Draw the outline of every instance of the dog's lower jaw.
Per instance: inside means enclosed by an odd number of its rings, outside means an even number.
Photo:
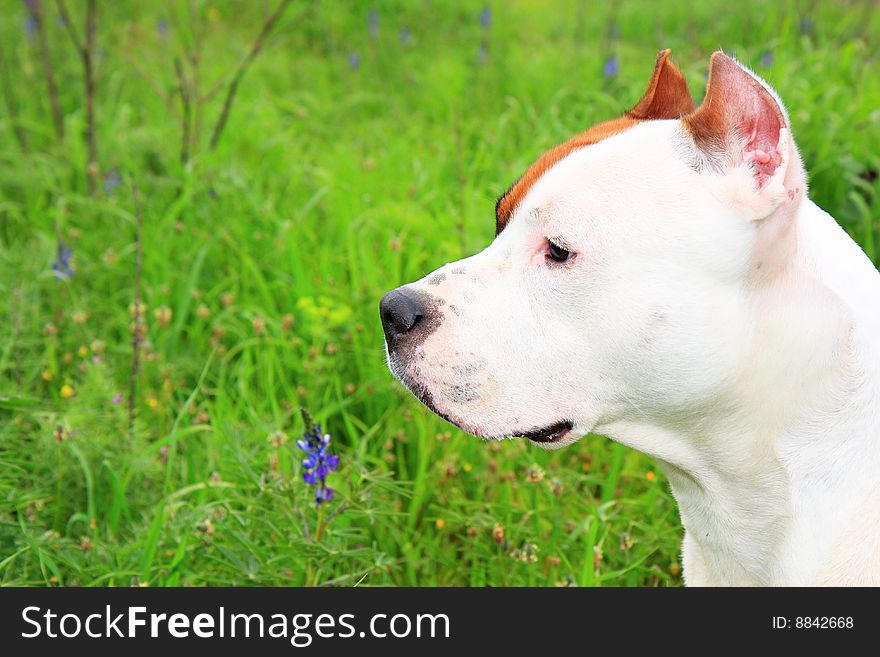
[[[419,382],[405,366],[399,363],[398,358],[389,351],[386,344],[386,362],[391,372],[418,401],[429,410],[451,424],[476,437],[489,440],[498,438],[486,434],[481,426],[465,421],[456,419],[436,402],[432,393],[425,385]]]
[[[419,380],[406,366],[401,364],[396,356],[389,351],[386,344],[386,362],[391,372],[423,406],[446,421],[473,436],[488,441],[498,441],[507,439],[522,438],[528,439],[532,444],[547,450],[561,449],[574,443],[589,432],[591,428],[586,428],[570,420],[561,420],[549,423],[542,428],[513,430],[507,427],[504,421],[494,423],[506,426],[503,432],[494,431],[455,415],[444,407],[442,402],[438,402],[431,390]]]

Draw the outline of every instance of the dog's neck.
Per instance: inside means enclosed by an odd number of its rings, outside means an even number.
[[[797,249],[789,267],[775,282],[750,295],[752,325],[745,328],[747,348],[744,367],[725,391],[698,407],[660,418],[618,421],[601,428],[606,435],[656,458],[670,480],[685,527],[685,577],[690,584],[806,584],[814,580],[828,552],[866,496],[880,485],[880,275],[854,242],[819,208],[804,198],[797,215]]]

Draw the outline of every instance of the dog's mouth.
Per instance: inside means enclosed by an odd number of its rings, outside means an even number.
[[[520,431],[501,435],[497,435],[487,432],[481,427],[454,417],[440,409],[435,402],[433,396],[426,386],[413,378],[400,365],[397,359],[389,355],[389,365],[392,372],[410,391],[417,399],[431,411],[448,422],[475,436],[492,440],[497,440],[508,437],[522,437],[532,442],[546,445],[557,443],[573,430],[573,421],[565,420],[526,432]]]
[[[573,423],[570,421],[562,421],[555,424],[536,430],[525,433],[519,433],[520,436],[533,442],[544,443],[552,443],[560,440],[573,429]]]

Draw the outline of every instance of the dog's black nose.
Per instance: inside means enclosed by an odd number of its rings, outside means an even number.
[[[425,315],[425,310],[416,294],[400,288],[392,291],[383,296],[380,303],[380,315],[388,346],[391,347],[397,337],[411,331]]]

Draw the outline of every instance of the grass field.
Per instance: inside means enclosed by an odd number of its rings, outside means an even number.
[[[700,100],[710,53],[721,46],[764,75],[785,99],[810,177],[811,198],[832,213],[877,263],[880,150],[880,20],[872,2],[616,2],[494,2],[488,14],[482,2],[292,2],[243,76],[215,149],[210,142],[230,79],[278,2],[100,2],[95,33],[95,165],[88,169],[87,113],[81,62],[52,2],[43,1],[43,24],[63,124],[55,126],[39,31],[22,2],[1,1],[3,102],[0,125],[0,582],[6,585],[679,585],[680,522],[666,483],[649,459],[594,435],[561,452],[547,453],[518,440],[487,445],[426,412],[386,371],[376,304],[384,292],[487,245],[494,234],[493,200],[544,150],[601,119],[616,116],[639,99],[659,48],[669,47]],[[337,497],[319,506],[302,478],[299,407],[306,407],[322,424],[341,463],[327,480]],[[67,2],[82,46],[86,2]],[[137,252],[142,252],[143,321],[136,319]],[[133,182],[140,191],[142,235],[138,241]],[[132,377],[133,332],[140,337],[137,375]],[[128,402],[133,379],[135,420],[130,431]]]

